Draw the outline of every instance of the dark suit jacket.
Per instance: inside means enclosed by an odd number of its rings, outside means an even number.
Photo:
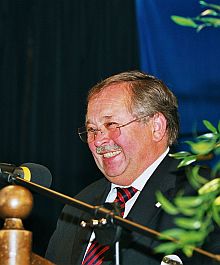
[[[157,202],[155,197],[155,193],[158,189],[167,197],[171,200],[180,189],[184,188],[187,194],[191,191],[188,182],[185,178],[183,172],[177,170],[178,161],[166,156],[162,162],[150,178],[136,201],[127,218],[131,220],[155,230],[160,231],[173,227],[173,217],[165,213],[160,206],[158,209],[155,205]],[[46,254],[46,258],[59,265],[80,265],[82,261],[86,248],[92,232],[91,228],[83,228],[79,225],[82,220],[87,220],[92,217],[84,212],[70,206],[65,206],[58,221],[56,229],[50,241]],[[149,234],[149,237],[133,232],[123,234],[120,243],[120,259],[122,265],[143,265],[160,265],[163,256],[154,254],[153,248],[160,243],[157,239]],[[77,195],[76,198],[93,205],[103,205],[110,189],[110,184],[104,177],[90,185]],[[194,255],[193,258],[188,259],[181,253],[177,255],[180,256],[184,265],[208,265],[212,264],[212,260],[199,254]],[[104,262],[104,264],[114,264],[114,259],[108,262]]]

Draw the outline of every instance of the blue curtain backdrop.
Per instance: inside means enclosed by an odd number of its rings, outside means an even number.
[[[181,131],[183,135],[187,135],[193,132],[203,132],[205,128],[202,123],[202,120],[207,119],[216,125],[220,117],[220,56],[220,28],[207,28],[198,33],[192,28],[184,27],[176,25],[171,19],[171,15],[194,17],[204,10],[198,1],[154,0],[136,0],[136,12],[139,38],[140,56],[141,66],[142,70],[157,76],[163,80],[177,96],[179,101],[181,124]],[[212,3],[220,4],[220,1],[212,0]]]

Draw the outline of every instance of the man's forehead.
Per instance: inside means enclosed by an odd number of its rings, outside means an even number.
[[[114,104],[114,105],[121,104],[128,101],[129,95],[128,91],[127,90],[126,84],[115,84],[104,88],[103,90],[91,97],[88,103],[88,108],[93,105],[97,104],[101,104],[105,105],[106,103],[106,106]]]
[[[113,117],[117,116],[120,112],[127,113],[128,113],[128,104],[130,101],[130,96],[128,91],[127,90],[127,84],[125,83],[121,83],[117,84],[113,84],[107,87],[106,87],[100,92],[91,97],[88,103],[87,110],[87,119],[91,119],[89,118],[93,116],[105,117],[105,120],[109,118],[106,117]]]
[[[116,93],[109,93],[113,91],[110,90],[110,91],[106,93],[102,93],[102,95],[98,96],[93,98],[89,101],[87,109],[87,113],[92,112],[98,112],[96,111],[104,112],[102,111],[107,112],[108,116],[109,115],[116,110],[119,111],[125,108],[127,108],[128,99],[128,95],[121,91],[116,91]]]

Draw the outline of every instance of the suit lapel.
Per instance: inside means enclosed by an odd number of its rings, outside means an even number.
[[[162,209],[156,206],[157,201],[155,194],[158,190],[162,192],[165,196],[169,194],[169,198],[174,190],[176,181],[176,175],[172,172],[176,171],[176,163],[173,163],[174,160],[167,155],[165,158],[155,171],[146,184],[140,194],[137,200],[131,210],[127,218],[136,222],[143,225],[153,229],[157,226],[158,217]],[[137,234],[136,234],[136,237],[142,236]]]

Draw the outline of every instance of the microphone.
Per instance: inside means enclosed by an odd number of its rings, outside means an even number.
[[[176,255],[168,255],[164,257],[161,263],[161,265],[183,265],[182,260]]]
[[[19,177],[27,181],[30,181],[42,186],[46,187],[50,187],[52,182],[52,176],[48,168],[39,164],[31,163],[25,163],[18,167],[14,164],[0,163],[0,178],[9,183],[13,182],[12,177]]]

